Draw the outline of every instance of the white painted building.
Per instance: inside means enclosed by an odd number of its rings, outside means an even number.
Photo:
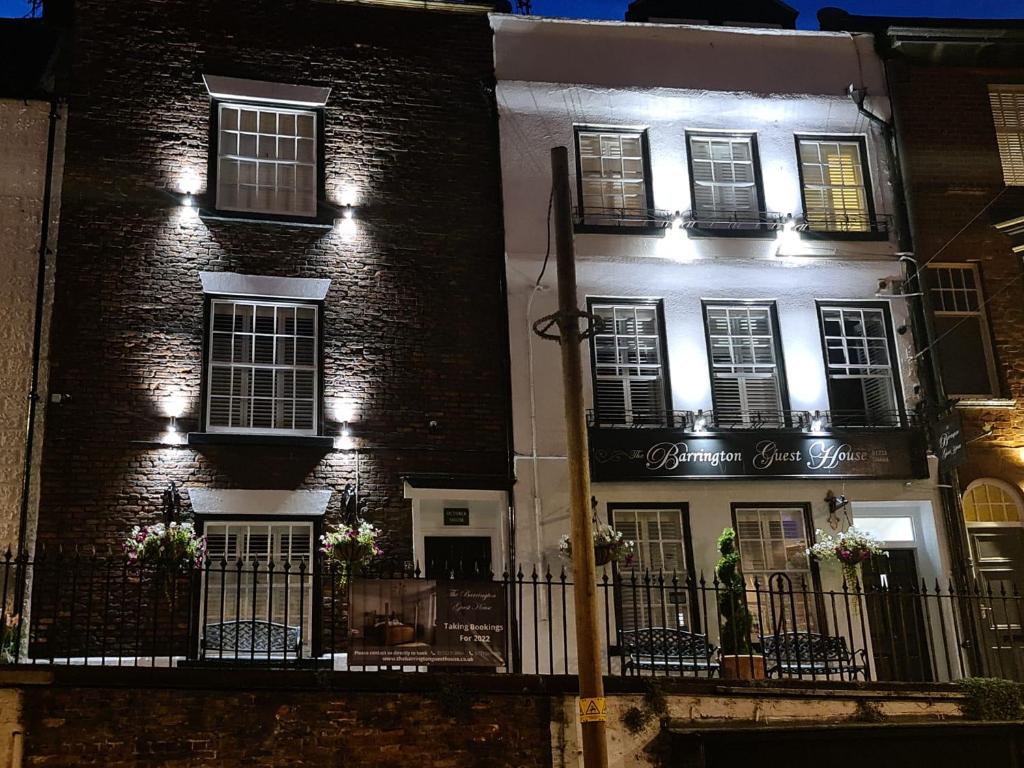
[[[777,571],[827,590],[840,584],[839,570],[812,567],[804,553],[816,529],[843,530],[851,521],[878,534],[892,552],[893,578],[930,581],[948,574],[935,465],[914,418],[918,398],[907,300],[891,287],[903,273],[893,224],[892,163],[879,127],[859,111],[847,88],[867,93],[866,108],[883,119],[890,117],[883,70],[869,36],[759,29],[555,20],[495,15],[494,26],[505,214],[514,411],[516,552],[519,561],[559,569],[558,540],[569,529],[566,448],[558,346],[531,333],[532,323],[556,310],[553,240],[546,223],[551,185],[550,148],[569,147],[576,222],[575,242],[580,305],[606,321],[584,351],[596,514],[639,543],[639,565],[712,578],[718,536],[728,525],[738,528],[745,575],[766,580]],[[700,606],[692,595],[677,596],[666,609],[672,625],[701,628]],[[618,594],[615,614],[625,627],[652,606]],[[850,503],[834,510],[825,497],[845,497]]]

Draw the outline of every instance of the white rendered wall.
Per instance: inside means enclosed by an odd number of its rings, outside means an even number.
[[[650,147],[653,207],[670,211],[690,209],[686,130],[756,133],[767,210],[782,214],[802,214],[795,133],[864,136],[876,215],[893,214],[889,160],[881,133],[846,96],[847,85],[868,89],[870,110],[888,116],[882,69],[867,38],[839,34],[542,20],[494,16],[509,292],[516,475],[517,550],[521,561],[542,560],[558,568],[557,539],[568,530],[564,422],[558,345],[533,336],[531,322],[556,310],[554,256],[535,291],[548,243],[546,218],[550,188],[550,148],[568,146],[575,198],[574,124],[646,128]],[[635,234],[577,234],[576,251],[580,305],[590,297],[662,299],[674,410],[712,409],[701,301],[705,299],[756,299],[776,302],[791,409],[812,411],[829,409],[816,300],[889,301],[904,404],[911,411],[916,401],[912,334],[896,332],[908,324],[906,301],[876,297],[880,279],[901,275],[895,236],[883,241],[803,240],[792,257],[778,257],[774,238],[697,238],[675,230],[660,238]],[[827,489],[860,501],[905,501],[927,518],[933,552],[942,531],[935,518],[941,508],[934,481],[808,479],[599,483],[593,486],[603,516],[608,502],[664,502],[689,504],[696,571],[710,572],[714,562],[713,540],[730,521],[732,502],[810,503],[816,527],[825,527]],[[583,348],[587,402],[591,404],[589,348]],[[931,568],[947,568],[934,558]]]

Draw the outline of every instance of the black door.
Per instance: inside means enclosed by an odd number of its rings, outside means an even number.
[[[975,661],[979,675],[1011,678],[1020,681],[1024,678],[1024,633],[1022,629],[1019,594],[1020,576],[1024,570],[1024,533],[1019,526],[970,526],[968,530],[977,579],[975,587],[980,593],[977,603],[976,626],[981,652]]]
[[[425,578],[429,579],[490,580],[492,576],[491,571],[491,539],[487,537],[465,536],[427,536],[425,540]]]
[[[882,681],[928,682],[932,680],[932,665],[928,651],[926,630],[919,594],[921,585],[917,569],[914,549],[889,549],[886,555],[876,556],[863,565],[863,577],[876,679]]]

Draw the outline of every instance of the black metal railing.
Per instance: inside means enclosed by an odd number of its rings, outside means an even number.
[[[595,207],[590,206],[584,207],[578,206],[573,208],[573,217],[575,226],[618,227],[635,227],[641,229],[663,229],[672,226],[675,216],[671,211],[651,208],[636,209],[632,208]]]
[[[806,216],[797,221],[794,227],[798,230],[826,237],[830,234],[886,234],[892,230],[893,218],[890,214],[883,214],[825,212]]]
[[[608,566],[601,569],[597,585],[603,670],[607,675],[716,677],[745,668],[763,671],[768,677],[828,681],[842,680],[944,682],[974,675],[1024,680],[1024,600],[1016,587],[1006,583],[889,585],[877,575],[866,587],[842,582],[822,589],[808,575],[779,573],[749,579],[741,595],[750,615],[749,624],[725,621],[737,610],[722,601],[726,591],[716,579]],[[342,580],[337,566],[305,561],[207,561],[199,569],[127,562],[119,557],[44,554],[33,560],[7,555],[0,563],[0,655],[6,663],[40,665],[173,666],[192,664],[307,666],[344,671],[396,668],[350,664],[349,647],[362,619],[349,620],[351,585],[398,578],[406,592],[430,587],[416,570]],[[575,674],[574,587],[564,568],[511,571],[479,580],[501,596],[502,641],[491,669],[499,673]],[[384,614],[386,644],[412,643],[429,619],[405,617],[394,603]],[[21,611],[13,603],[22,588],[31,594],[31,611]],[[412,663],[397,667],[407,671],[429,671],[430,665]]]
[[[789,410],[777,409],[670,411],[658,409],[654,410],[591,409],[587,411],[588,426],[602,428],[674,428],[696,433],[715,431],[760,430],[766,429],[816,433],[840,429],[904,428],[919,426],[919,415],[895,410]]]
[[[688,229],[726,231],[752,231],[773,232],[783,229],[787,221],[786,216],[780,213],[764,210],[755,211],[718,208],[712,209],[688,210],[680,216],[682,226]]]

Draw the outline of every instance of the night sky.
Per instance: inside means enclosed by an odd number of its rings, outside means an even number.
[[[871,15],[993,18],[1024,18],[1024,0],[785,0],[800,12],[797,22],[798,28],[817,29],[816,13],[821,7],[832,6],[839,7],[852,13]],[[533,0],[533,13],[537,15],[548,15],[604,19],[622,19],[629,0]]]
[[[799,9],[798,26],[811,29],[817,28],[816,11],[826,5],[835,5],[853,13],[887,15],[990,18],[1024,18],[1024,0],[831,0],[789,0],[790,4]],[[602,19],[622,19],[629,0],[533,0],[533,12],[537,15],[559,16]],[[27,3],[23,0],[0,0],[0,16],[21,16],[26,13]]]

